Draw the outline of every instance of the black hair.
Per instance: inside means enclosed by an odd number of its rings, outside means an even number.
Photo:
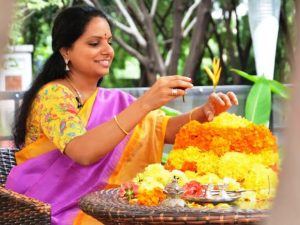
[[[67,74],[65,70],[65,63],[63,58],[59,51],[62,48],[70,48],[73,44],[84,32],[87,25],[93,17],[100,17],[105,19],[109,22],[105,14],[101,10],[88,6],[73,6],[65,9],[57,15],[54,21],[52,32],[52,47],[53,53],[47,60],[44,65],[42,70],[35,79],[29,89],[25,92],[21,106],[17,111],[13,131],[15,146],[19,148],[23,146],[25,142],[26,130],[26,124],[31,108],[33,101],[41,87],[54,80],[66,78]]]

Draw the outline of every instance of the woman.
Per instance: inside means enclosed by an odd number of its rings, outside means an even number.
[[[102,12],[94,8],[85,6],[68,8],[59,14],[55,20],[52,35],[52,43],[53,53],[46,63],[43,69],[25,95],[15,127],[15,143],[22,150],[16,154],[18,165],[11,172],[5,187],[51,204],[53,224],[72,224],[79,211],[78,206],[79,198],[89,192],[99,189],[113,186],[130,179],[138,172],[144,169],[147,164],[160,162],[164,143],[173,143],[176,133],[181,126],[193,119],[203,122],[211,120],[216,115],[237,104],[237,98],[233,93],[223,94],[212,94],[209,98],[207,103],[189,113],[169,119],[158,109],[175,98],[185,94],[184,90],[192,87],[190,78],[179,76],[169,76],[159,79],[144,95],[137,99],[122,91],[97,88],[98,81],[108,74],[111,63],[114,57],[114,52],[111,46],[112,36],[108,20]],[[85,219],[81,215],[77,221]]]

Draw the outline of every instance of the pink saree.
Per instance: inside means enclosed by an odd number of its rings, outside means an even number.
[[[51,221],[53,225],[61,224],[65,225],[72,224],[79,211],[78,204],[80,197],[90,192],[108,187],[117,185],[133,177],[150,163],[160,162],[163,148],[163,143],[167,121],[167,118],[159,111],[153,111],[128,135],[110,152],[93,165],[87,166],[81,166],[56,149],[41,151],[43,144],[39,145],[36,156],[25,159],[24,162],[14,167],[9,175],[6,184],[7,188],[50,204],[52,208],[52,216]],[[92,102],[90,113],[88,116],[86,128],[88,130],[102,123],[112,119],[114,115],[118,114],[135,100],[132,96],[122,91],[99,89]],[[30,148],[31,153],[36,150],[34,146]],[[101,137],[99,137],[99,145],[101,145]]]

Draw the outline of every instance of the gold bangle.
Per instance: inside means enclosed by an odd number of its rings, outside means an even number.
[[[192,109],[189,114],[189,122],[192,120],[192,116],[193,112],[197,110],[199,107],[195,107],[197,108]]]
[[[122,131],[122,132],[127,135],[130,133],[128,132],[123,128],[122,127],[119,122],[116,115],[115,114],[114,119],[115,121],[118,126]]]

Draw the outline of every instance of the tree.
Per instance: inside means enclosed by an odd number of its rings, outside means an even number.
[[[27,10],[27,18],[22,24],[22,39],[19,43],[31,43],[36,45],[35,57],[49,54],[49,39],[46,35],[50,34],[50,23],[59,9],[83,3],[105,10],[114,26],[114,38],[115,42],[114,46],[118,60],[112,65],[112,75],[109,79],[113,82],[120,81],[114,78],[115,68],[122,68],[128,60],[134,57],[140,62],[141,79],[137,83],[127,82],[118,85],[150,86],[154,83],[158,75],[163,76],[173,74],[183,74],[192,78],[195,85],[209,85],[210,82],[203,70],[203,66],[210,64],[212,59],[216,56],[220,58],[223,69],[220,84],[249,84],[246,80],[232,74],[229,68],[237,68],[252,74],[256,74],[250,31],[247,14],[242,14],[240,9],[243,3],[237,0],[166,0],[162,1],[154,0],[64,0],[53,0],[46,3],[41,0],[33,0],[29,1],[19,0],[24,6],[24,2],[35,2],[36,6]],[[290,70],[290,63],[285,63],[292,46],[293,33],[291,31],[295,13],[293,0],[283,1],[281,12],[280,28],[276,61],[275,78],[284,82]]]
[[[164,76],[168,74],[174,74],[178,73],[178,61],[181,56],[183,38],[191,39],[189,53],[186,60],[186,64],[184,70],[184,74],[193,78],[200,63],[201,45],[203,49],[203,44],[208,23],[212,4],[211,0],[197,0],[193,1],[185,0],[164,1],[158,2],[158,0],[148,1],[125,1],[115,0],[116,11],[111,13],[110,19],[116,27],[127,34],[130,38],[125,41],[122,36],[115,36],[115,40],[130,54],[138,59],[144,72],[144,85],[150,85],[155,82],[157,75]],[[101,6],[92,1],[84,1],[88,4],[98,7]],[[113,16],[122,14],[122,19]],[[171,21],[170,17],[174,18]]]

